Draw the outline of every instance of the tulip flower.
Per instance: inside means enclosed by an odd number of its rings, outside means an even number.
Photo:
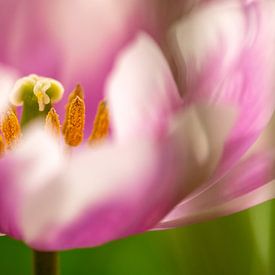
[[[274,1],[235,1],[208,2],[197,6],[177,23],[171,33],[172,49],[170,53],[175,61],[177,86],[170,68],[158,44],[147,34],[130,25],[132,13],[108,14],[109,10],[99,9],[110,16],[106,32],[99,33],[95,40],[86,39],[92,23],[102,20],[101,14],[95,14],[96,18],[90,18],[89,10],[81,9],[84,16],[81,29],[73,19],[78,7],[66,7],[66,12],[60,12],[64,7],[60,1],[43,5],[33,13],[40,20],[39,12],[52,15],[51,22],[40,21],[45,32],[41,33],[32,22],[25,19],[26,12],[16,17],[27,25],[27,29],[3,31],[10,40],[1,50],[2,69],[5,73],[0,85],[10,92],[10,101],[15,105],[24,105],[20,127],[15,111],[2,108],[3,156],[0,162],[0,231],[24,242],[35,249],[49,251],[101,245],[112,240],[143,232],[147,230],[178,226],[236,212],[264,201],[273,197],[272,151],[264,152],[262,146],[252,147],[258,138],[263,134],[274,111],[273,91],[274,55],[274,31],[270,25],[274,9]],[[63,138],[60,137],[59,117],[65,109],[65,102],[68,98],[62,84],[68,89],[78,83],[82,83],[85,94],[79,84],[69,97],[63,127]],[[92,115],[90,111],[101,96],[104,90],[104,99],[99,105],[92,133],[89,127]],[[10,79],[18,72],[27,76],[18,79],[11,90]],[[39,115],[44,122],[46,129],[32,123]],[[100,2],[92,1],[88,6],[101,8]],[[63,97],[54,110],[52,105]],[[93,92],[87,89],[95,89],[96,94],[93,99]]]

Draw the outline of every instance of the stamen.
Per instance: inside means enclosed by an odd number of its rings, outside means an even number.
[[[105,101],[101,101],[98,107],[97,113],[93,124],[93,129],[88,141],[91,144],[97,141],[105,139],[109,134],[109,114],[107,105]]]
[[[55,137],[59,137],[60,135],[60,129],[61,127],[59,117],[55,109],[52,107],[48,113],[46,117],[45,124],[45,129]]]
[[[66,107],[66,116],[62,131],[65,139],[65,142],[70,146],[77,146],[82,142],[84,135],[85,113],[85,104],[83,98],[83,91],[81,86],[77,85],[74,91],[70,94],[68,103]]]
[[[69,112],[70,106],[72,102],[77,96],[83,100],[84,98],[83,94],[83,90],[81,86],[82,85],[77,84],[75,88],[70,94],[68,98],[68,103],[66,105],[66,110],[65,119],[63,125],[62,132],[64,136],[67,130],[69,118]]]
[[[2,135],[0,135],[0,158],[4,155],[5,151],[5,146],[4,141]]]
[[[21,131],[19,123],[17,118],[15,114],[12,110],[13,109],[8,109],[4,115],[3,115],[1,123],[1,130],[3,134],[4,138],[8,148],[10,149],[14,144],[16,144],[21,134]]]

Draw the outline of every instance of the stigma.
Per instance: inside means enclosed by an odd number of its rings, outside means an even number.
[[[6,151],[13,149],[24,132],[24,128],[34,119],[38,118],[44,120],[44,124],[45,130],[58,140],[62,140],[68,147],[76,147],[85,142],[84,138],[86,110],[85,106],[84,91],[82,86],[78,84],[69,95],[67,103],[64,107],[65,118],[62,124],[58,113],[54,107],[54,103],[58,101],[62,98],[64,91],[62,84],[56,80],[35,75],[30,75],[17,80],[11,93],[10,98],[10,107],[1,115],[0,154],[1,157]],[[104,141],[109,135],[109,118],[108,105],[106,101],[102,100],[99,104],[93,124],[93,128],[89,137],[86,142],[89,145]],[[21,118],[20,120],[16,113],[17,106],[23,106]]]
[[[34,86],[33,90],[34,94],[37,98],[38,105],[39,107],[39,111],[44,111],[45,107],[45,105],[49,104],[51,100],[50,101],[50,97],[46,94],[46,92],[51,86],[50,82],[44,81],[46,82],[38,81]]]
[[[22,106],[29,97],[35,96],[37,100],[36,103],[38,103],[39,111],[44,111],[46,104],[58,102],[62,97],[64,92],[64,88],[62,84],[58,81],[54,79],[46,77],[39,76],[32,73],[31,75],[18,79],[15,84],[11,92],[10,97],[10,102],[15,106]]]

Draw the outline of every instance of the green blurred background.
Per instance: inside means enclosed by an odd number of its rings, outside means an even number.
[[[203,275],[207,274],[214,275],[270,275],[275,274],[273,263],[275,259],[273,236],[272,232],[275,228],[271,219],[274,213],[275,205],[274,200],[258,206],[246,211],[227,217],[208,222],[177,229],[159,232],[151,232],[121,240],[96,248],[62,252],[60,257],[62,274],[67,275],[105,274],[134,275],[175,275],[179,274],[196,275]],[[7,237],[1,237],[0,242],[1,255],[0,260],[0,275],[17,275],[31,274],[31,251],[22,244]]]

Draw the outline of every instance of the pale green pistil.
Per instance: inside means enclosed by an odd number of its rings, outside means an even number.
[[[43,106],[43,108],[42,110],[39,106],[37,95],[36,97],[32,90],[31,92],[27,92],[24,94],[23,101],[23,110],[22,114],[21,121],[20,120],[21,127],[25,126],[25,125],[34,119],[40,117],[44,119],[51,108],[51,102],[48,103]]]
[[[26,77],[21,78],[16,82],[12,92],[10,100],[13,105],[18,106],[23,106],[23,110],[20,124],[22,128],[28,123],[38,117],[45,118],[52,106],[52,103],[56,102],[61,99],[64,91],[64,89],[61,83],[53,79],[39,76],[33,74]]]

